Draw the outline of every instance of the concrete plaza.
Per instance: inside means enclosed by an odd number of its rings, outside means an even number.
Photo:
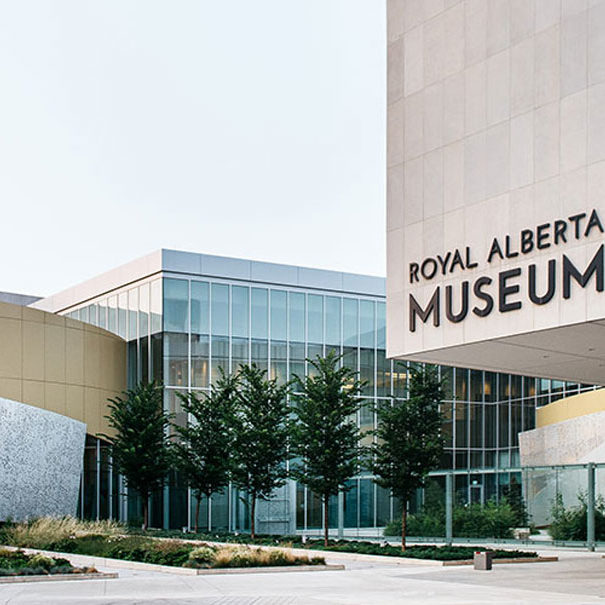
[[[120,579],[23,584],[0,586],[0,605],[128,604],[273,605],[299,605],[342,604],[352,605],[423,604],[429,603],[453,605],[470,604],[576,604],[603,603],[605,598],[605,561],[600,553],[548,550],[543,553],[560,555],[559,563],[496,565],[491,572],[474,571],[471,567],[438,567],[415,564],[405,565],[343,561],[328,555],[328,563],[345,563],[346,571],[279,573],[263,573],[244,575],[182,576],[165,573],[120,570]]]

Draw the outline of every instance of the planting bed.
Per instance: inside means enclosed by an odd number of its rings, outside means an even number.
[[[0,583],[29,580],[65,579],[72,576],[91,578],[96,577],[108,577],[107,574],[101,574],[93,567],[75,567],[65,558],[47,556],[42,554],[32,554],[19,550],[0,549]]]

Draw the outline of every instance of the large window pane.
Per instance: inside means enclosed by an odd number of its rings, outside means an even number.
[[[187,334],[177,333],[165,333],[164,344],[164,380],[168,386],[172,386],[187,387],[188,339]]]
[[[117,296],[111,296],[108,300],[108,330],[114,333],[117,333]]]
[[[374,394],[374,350],[370,349],[360,349],[360,378],[365,384],[362,390],[362,394],[373,396]]]
[[[121,292],[118,297],[118,335],[126,340],[127,337],[127,318],[128,296],[127,292]]]
[[[191,336],[191,385],[194,387],[207,387],[209,383],[209,339],[208,335],[202,335],[193,333]]]
[[[360,303],[360,347],[375,347],[375,305],[373,301],[361,300]]]
[[[254,339],[268,339],[268,293],[267,289],[259,288],[252,288],[251,298],[252,302],[251,309],[251,334]]]
[[[205,282],[191,281],[191,332],[197,334],[209,334],[209,311],[210,307],[209,300],[209,284]]]
[[[157,279],[150,283],[150,327],[151,335],[162,331],[162,279]]]
[[[232,336],[235,338],[248,338],[249,334],[249,288],[240,286],[232,286]]]
[[[169,332],[188,332],[188,306],[189,286],[188,281],[184,280],[167,278],[164,282],[164,331]]]
[[[149,309],[150,305],[149,296],[149,284],[144,284],[139,287],[139,338],[147,337],[149,330]]]
[[[287,338],[287,294],[285,291],[277,290],[271,290],[271,339],[276,340],[285,341]]]
[[[358,324],[358,300],[345,298],[343,301],[343,344],[346,346],[357,346],[358,344],[359,329]]]
[[[211,378],[213,383],[221,376],[221,370],[228,375],[229,372],[229,342],[227,337],[212,337],[212,350],[211,348],[212,359]]]
[[[386,305],[382,302],[377,302],[377,348],[386,348]]]
[[[212,330],[213,336],[228,336],[229,324],[229,319],[228,315],[229,309],[229,289],[227,285],[223,284],[212,283],[211,288],[211,302]],[[213,378],[214,376],[214,368],[213,370]]]
[[[336,297],[327,296],[325,299],[326,309],[326,344],[340,347],[341,341],[341,299]]]
[[[129,317],[128,326],[128,339],[133,340],[137,338],[138,318],[138,308],[139,304],[138,299],[138,288],[134,288],[128,292],[128,306],[129,310],[128,313]]]
[[[307,303],[308,305],[308,342],[323,344],[323,297],[318,295],[309,294]]]
[[[305,295],[301,293],[291,292],[289,294],[289,341],[305,342]]]

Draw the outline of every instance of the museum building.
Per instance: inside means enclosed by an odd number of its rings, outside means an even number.
[[[185,422],[176,393],[191,390],[206,392],[221,368],[231,373],[242,363],[255,362],[280,381],[306,371],[306,359],[333,349],[367,382],[358,419],[361,429],[375,428],[375,406],[394,397],[406,397],[407,363],[386,358],[385,281],[381,278],[162,249],[67,290],[25,306],[5,305],[25,317],[36,315],[42,318],[40,325],[59,323],[69,334],[58,345],[49,339],[43,347],[51,357],[57,346],[84,356],[85,382],[92,367],[103,373],[107,363],[113,372],[95,379],[102,390],[64,388],[70,399],[56,405],[48,390],[43,400],[27,386],[11,391],[0,381],[0,396],[46,409],[85,424],[86,439],[83,460],[76,473],[82,472],[82,480],[75,498],[79,515],[89,518],[139,519],[140,504],[135,494],[128,494],[121,478],[112,472],[110,450],[98,434],[108,431],[105,420],[107,398],[140,381],[155,379],[163,383],[165,408],[175,414],[177,422]],[[454,483],[459,499],[482,502],[501,495],[513,476],[519,475],[519,432],[535,428],[536,408],[594,387],[575,383],[442,365],[440,370],[448,389],[442,408],[446,446],[441,468],[458,470]],[[270,502],[258,505],[258,531],[290,532],[322,527],[321,499],[291,480]],[[380,528],[398,514],[397,503],[365,473],[352,480],[342,502],[341,518],[345,528]],[[152,497],[151,518],[153,526],[175,528],[191,526],[192,495],[174,472],[165,491]],[[214,529],[245,530],[248,522],[245,505],[234,487],[212,498],[211,523]],[[99,351],[97,343],[85,341],[74,350],[72,331],[101,337],[117,349]],[[337,527],[339,511],[335,500],[330,525]],[[206,501],[200,514],[202,526],[208,522]],[[43,377],[48,382],[56,378],[49,370]],[[69,374],[73,360],[64,362]]]
[[[580,1],[478,1],[412,2],[389,0],[387,4],[388,52],[387,133],[387,357],[468,368],[473,372],[501,372],[555,379],[552,384],[584,383],[603,386],[605,375],[605,3]],[[522,434],[520,456],[523,466],[605,462],[605,395],[599,390],[538,408],[536,429]]]

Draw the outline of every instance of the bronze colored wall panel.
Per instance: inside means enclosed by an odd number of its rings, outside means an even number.
[[[104,417],[107,413],[107,399],[116,395],[126,388],[126,343],[119,337],[95,326],[35,309],[0,302],[0,396],[32,405],[68,416],[87,424],[87,432],[92,435],[109,430]]]

